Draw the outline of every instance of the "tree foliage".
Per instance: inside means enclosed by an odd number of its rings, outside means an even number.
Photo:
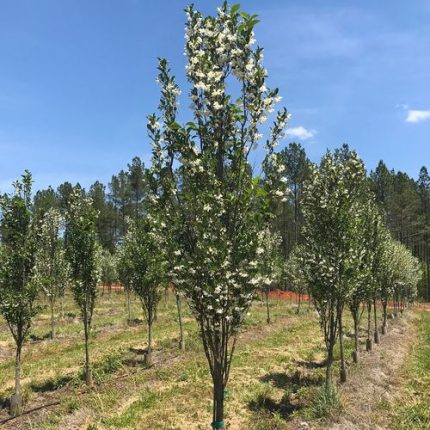
[[[37,241],[37,250],[35,256],[35,280],[48,299],[51,313],[51,338],[55,338],[55,305],[58,298],[64,294],[65,287],[69,281],[70,269],[65,254],[64,242],[61,236],[61,231],[64,227],[64,220],[61,215],[59,210],[55,208],[50,208],[45,213],[38,228]]]
[[[89,338],[95,302],[97,295],[97,285],[99,278],[99,268],[98,259],[99,247],[96,238],[96,230],[95,225],[97,214],[92,206],[92,202],[79,187],[75,187],[70,196],[70,205],[67,212],[66,225],[67,240],[66,255],[70,265],[72,281],[72,290],[75,301],[79,308],[84,326],[86,358],[85,371],[86,381],[88,385],[92,385],[89,350]]]
[[[190,95],[193,120],[182,126],[177,121],[177,108],[180,91],[165,59],[160,59],[158,81],[161,87],[160,118],[155,115],[149,117],[148,129],[153,145],[153,171],[161,179],[168,204],[164,210],[166,225],[178,227],[181,240],[175,251],[178,261],[172,272],[175,283],[184,293],[199,324],[204,347],[214,384],[214,426],[223,426],[223,392],[228,380],[236,336],[258,286],[257,237],[263,218],[256,208],[262,206],[257,177],[253,178],[249,155],[260,140],[259,124],[263,124],[279,99],[278,89],[268,89],[265,84],[267,73],[262,64],[262,48],[254,48],[253,28],[257,21],[256,17],[239,11],[238,5],[231,8],[224,4],[215,16],[204,16],[192,7],[187,8],[186,41],[187,77],[191,87]],[[277,173],[278,157],[273,151],[281,136],[289,115],[285,109],[277,113],[266,142],[267,157],[266,163],[272,165],[271,172]],[[270,192],[281,198],[286,193],[273,182]]]
[[[27,170],[20,180],[14,183],[14,192],[9,195],[3,195],[0,200],[1,218],[0,226],[2,243],[0,249],[0,310],[10,330],[16,345],[15,388],[15,394],[11,401],[11,413],[20,414],[22,407],[22,397],[20,380],[21,360],[21,352],[24,341],[30,331],[32,320],[38,310],[35,302],[37,295],[37,285],[33,278],[34,257],[36,248],[34,233],[34,220],[31,205],[32,176]]]

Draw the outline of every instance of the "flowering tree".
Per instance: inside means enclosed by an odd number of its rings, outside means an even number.
[[[163,241],[163,236],[161,232],[165,224],[159,221],[149,213],[145,219],[129,222],[128,230],[124,239],[123,252],[126,260],[130,262],[131,278],[130,286],[139,298],[141,302],[147,324],[148,332],[148,346],[145,361],[147,365],[151,365],[152,361],[152,329],[154,320],[156,316],[156,310],[162,294],[162,290],[166,281],[167,270],[166,269],[166,257],[164,253],[165,245]]]
[[[116,270],[118,274],[118,278],[124,287],[126,298],[126,303],[128,315],[127,321],[130,325],[132,321],[131,312],[131,302],[132,284],[132,280],[133,272],[132,263],[129,259],[124,246],[120,246],[117,251],[116,266],[117,264]]]
[[[392,248],[391,260],[394,267],[392,280],[393,282],[393,286],[392,291],[394,304],[397,314],[402,313],[407,303],[411,302],[415,299],[417,292],[417,286],[419,281],[422,277],[422,271],[418,259],[411,254],[410,250],[398,241],[394,241]]]
[[[1,220],[0,226],[2,241],[0,249],[0,310],[10,330],[16,345],[15,378],[15,392],[11,399],[10,406],[11,414],[16,415],[20,414],[22,410],[22,396],[20,380],[22,347],[26,337],[30,331],[32,319],[38,310],[34,303],[37,296],[37,287],[32,278],[33,272],[35,245],[34,235],[33,216],[31,209],[31,190],[32,180],[31,175],[27,170],[21,180],[14,183],[14,193],[10,195],[5,195],[0,198]]]
[[[260,289],[265,295],[267,318],[267,323],[271,323],[269,300],[269,293],[274,284],[281,278],[281,266],[280,251],[281,239],[278,234],[271,232],[268,227],[258,234],[259,246],[256,251],[259,256],[258,264],[259,280]]]
[[[103,294],[105,286],[107,286],[108,292],[110,298],[112,291],[112,285],[118,280],[117,265],[116,259],[115,255],[108,250],[104,249],[100,253],[100,259],[99,263],[100,265],[100,280],[103,285]]]
[[[92,385],[92,375],[90,363],[89,344],[89,339],[93,314],[97,292],[97,285],[99,278],[99,267],[98,260],[99,248],[96,238],[96,230],[95,221],[97,216],[96,212],[93,208],[91,199],[86,197],[84,192],[77,186],[73,190],[70,196],[70,205],[66,215],[66,230],[67,238],[66,255],[70,265],[72,282],[72,290],[75,301],[79,307],[84,327],[85,347],[85,378],[87,385]]]
[[[379,270],[377,275],[380,287],[380,297],[383,311],[382,334],[386,334],[387,330],[387,309],[389,300],[393,296],[395,280],[399,269],[397,255],[397,243],[387,231],[382,245],[381,262]]]
[[[308,284],[302,259],[303,249],[302,245],[296,245],[291,252],[285,265],[284,270],[284,274],[286,283],[290,289],[298,294],[298,302],[297,313],[300,313],[301,298],[308,290]]]
[[[305,271],[319,317],[325,340],[327,352],[326,387],[331,384],[331,369],[334,358],[333,351],[338,338],[340,342],[341,370],[341,381],[346,380],[343,347],[343,329],[342,316],[344,307],[348,302],[356,286],[357,275],[362,255],[361,239],[357,233],[362,210],[362,196],[365,173],[363,164],[356,153],[344,147],[333,154],[329,152],[324,156],[318,169],[314,167],[304,192],[302,207],[304,218],[304,247],[303,260],[306,267]]]
[[[265,84],[267,73],[262,64],[262,49],[253,47],[255,42],[253,28],[257,22],[256,17],[239,11],[239,5],[230,7],[224,4],[215,16],[203,16],[191,6],[186,9],[187,16],[185,53],[188,59],[187,76],[191,86],[190,96],[193,120],[184,126],[177,123],[177,102],[180,91],[164,59],[160,60],[158,80],[161,86],[160,118],[154,115],[149,116],[148,131],[153,144],[153,171],[162,183],[164,191],[163,214],[169,227],[178,229],[180,240],[175,251],[177,262],[172,271],[173,280],[183,292],[199,324],[204,349],[213,381],[213,428],[224,427],[224,390],[228,380],[237,334],[259,284],[257,254],[258,243],[257,236],[262,226],[263,217],[258,210],[264,197],[260,194],[259,179],[253,177],[249,156],[260,140],[259,125],[264,122],[279,98],[277,89],[268,89]],[[279,159],[274,153],[274,147],[282,136],[289,115],[285,109],[278,113],[266,142],[267,162],[277,167]],[[286,191],[278,189],[274,182],[271,192],[282,197]]]
[[[360,313],[361,305],[366,303],[368,308],[368,337],[366,345],[367,350],[371,350],[371,311],[376,295],[380,287],[380,279],[379,274],[381,263],[383,245],[385,238],[386,231],[382,221],[382,218],[376,205],[370,194],[367,191],[364,197],[366,200],[361,202],[361,208],[360,217],[358,221],[356,234],[361,239],[358,245],[361,249],[361,258],[359,262],[359,269],[356,275],[355,285],[351,294],[348,302],[354,325],[354,350],[352,354],[353,361],[357,363],[359,359],[358,337],[359,333],[359,325],[363,311]]]
[[[38,245],[35,257],[35,278],[48,299],[51,316],[51,339],[55,338],[55,307],[57,299],[64,293],[64,287],[68,281],[70,273],[70,269],[65,257],[65,251],[63,241],[60,235],[60,231],[63,226],[63,220],[59,210],[55,208],[51,208],[43,215],[37,237],[37,241]]]

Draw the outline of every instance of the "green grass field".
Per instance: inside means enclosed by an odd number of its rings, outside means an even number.
[[[146,368],[138,351],[146,346],[146,331],[139,302],[134,300],[132,309],[136,324],[128,326],[124,294],[115,292],[112,296],[100,296],[95,310],[91,348],[95,387],[88,390],[81,378],[81,371],[84,361],[83,328],[72,300],[67,297],[65,310],[66,318],[58,323],[56,340],[49,340],[49,316],[46,310],[37,317],[29,340],[24,349],[22,376],[27,410],[55,402],[60,404],[38,410],[5,424],[5,428],[28,429],[189,429],[208,429],[211,419],[212,398],[210,377],[194,319],[184,306],[184,323],[186,335],[186,352],[178,349],[177,313],[174,298],[169,296],[167,302],[160,302],[157,321],[154,326],[155,348],[152,367]],[[341,403],[332,404],[322,395],[324,348],[316,314],[305,305],[298,316],[294,303],[274,300],[271,305],[273,323],[267,324],[263,302],[255,302],[240,336],[229,383],[226,404],[226,421],[231,429],[288,429],[304,420],[320,426],[343,413]],[[430,382],[428,378],[430,362],[428,347],[417,345],[408,370],[420,379],[407,385],[404,391],[417,390],[421,393],[417,404],[403,407],[395,419],[399,428],[425,428],[411,422],[411,427],[401,427],[414,417],[428,423],[428,403]],[[14,374],[13,343],[5,325],[2,323],[0,337],[2,351],[0,365],[1,398],[6,399],[12,392]],[[430,314],[423,314],[418,324],[422,341],[429,344],[430,332]],[[346,335],[346,349],[348,357],[352,349],[352,338]],[[346,334],[352,329],[347,317]],[[7,418],[7,410],[3,409],[1,419]]]

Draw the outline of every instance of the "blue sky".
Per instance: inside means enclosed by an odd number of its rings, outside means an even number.
[[[98,179],[106,183],[136,155],[148,161],[150,150],[146,135],[145,116],[156,109],[159,91],[155,82],[157,57],[162,56],[169,60],[182,88],[186,88],[183,51],[184,16],[183,9],[187,2],[180,0],[0,0],[0,191],[27,168],[33,172],[36,188],[55,186],[66,180],[87,186]],[[279,87],[285,105],[292,114],[288,136],[282,145],[294,140],[303,144],[312,160],[317,161],[324,151],[346,142],[358,151],[371,170],[382,157],[390,168],[400,169],[416,177],[420,167],[425,163],[430,169],[430,0],[392,1],[249,0],[241,2],[243,10],[260,15],[261,22],[256,29],[257,42],[265,48],[265,64],[270,74],[269,85]],[[195,1],[196,7],[206,13],[214,13],[219,1]]]

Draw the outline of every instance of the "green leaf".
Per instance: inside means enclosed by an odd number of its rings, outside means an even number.
[[[181,125],[175,122],[169,124],[169,128],[172,129],[177,130],[182,128]]]
[[[187,122],[186,125],[188,128],[188,129],[193,130],[198,130],[198,129],[197,125],[193,122]]]
[[[232,6],[231,9],[231,13],[234,14],[240,9],[240,4],[236,4]]]

